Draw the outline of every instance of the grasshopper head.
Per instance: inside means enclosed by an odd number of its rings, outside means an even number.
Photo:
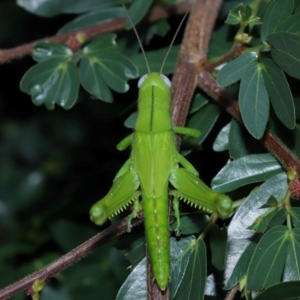
[[[219,194],[217,200],[216,198],[217,209],[218,215],[222,218],[226,218],[232,213],[233,209],[233,204],[231,198],[226,195],[222,194]]]
[[[91,207],[90,212],[90,217],[91,221],[95,223],[97,225],[101,225],[105,223],[107,219],[106,208],[105,206],[101,205],[101,202],[97,202]]]
[[[142,90],[150,86],[155,86],[167,91],[167,92],[170,90],[171,86],[171,82],[168,77],[162,74],[154,72],[148,74],[146,74],[142,76],[138,82],[138,88]]]

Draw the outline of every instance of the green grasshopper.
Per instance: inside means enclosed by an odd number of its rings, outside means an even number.
[[[126,137],[117,145],[117,149],[122,151],[131,146],[131,155],[115,176],[112,186],[107,195],[92,206],[90,212],[90,218],[96,225],[102,225],[108,219],[122,211],[132,203],[134,208],[127,220],[127,227],[130,232],[132,219],[136,217],[141,207],[144,213],[144,222],[147,245],[154,277],[160,289],[165,290],[169,280],[170,273],[168,206],[168,195],[172,195],[174,199],[173,206],[177,223],[177,234],[180,226],[179,199],[217,217],[226,218],[232,213],[232,200],[227,196],[212,190],[202,182],[197,171],[188,160],[178,153],[175,140],[175,133],[192,137],[197,137],[201,134],[197,129],[173,126],[171,119],[171,83],[168,78],[160,73],[151,72],[144,50],[139,39],[140,44],[148,69],[148,74],[141,77],[138,83],[139,90],[138,105],[138,114],[135,126],[132,134]],[[172,189],[169,193],[169,184],[171,184]]]

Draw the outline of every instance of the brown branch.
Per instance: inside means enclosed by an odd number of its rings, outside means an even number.
[[[197,82],[198,72],[205,66],[207,53],[212,30],[222,1],[218,0],[213,1],[209,0],[198,0],[195,4],[191,12],[184,36],[177,64],[176,70],[174,74],[172,85],[172,120],[174,125],[183,126],[185,122],[190,104]]]
[[[94,37],[104,33],[115,31],[119,30],[124,28],[124,18],[120,18],[112,21],[95,25],[81,29],[48,37],[43,38],[14,48],[8,49],[0,49],[0,64],[9,62],[14,59],[20,58],[24,56],[32,53],[34,49],[34,45],[38,42],[47,40],[52,42],[59,43],[65,43],[72,37],[74,37],[78,34],[82,34],[87,41]],[[166,18],[171,15],[177,14],[181,14],[187,11],[191,6],[194,2],[194,0],[186,0],[176,4],[163,7],[156,7],[151,10],[144,19],[149,22],[153,22],[157,20]]]
[[[241,53],[244,49],[245,47],[241,44],[235,43],[233,47],[224,55],[220,57],[220,58],[214,61],[206,63],[206,71],[212,72],[217,67],[231,60]]]
[[[42,269],[29,275],[26,277],[1,290],[0,291],[0,300],[7,299],[16,294],[22,291],[30,291],[30,289],[35,280],[40,279],[38,280],[46,281],[73,264],[78,261],[97,248],[110,240],[114,239],[126,232],[127,227],[126,218],[123,218],[120,222],[99,233],[95,236],[88,240],[60,258],[46,266]],[[143,217],[142,213],[139,213],[138,217],[132,221],[132,226],[135,226],[139,224],[143,221]]]
[[[236,286],[230,290],[226,296],[225,300],[232,300],[234,299],[236,295],[239,290],[239,285]]]

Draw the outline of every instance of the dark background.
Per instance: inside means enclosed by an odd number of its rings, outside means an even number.
[[[127,157],[129,152],[119,153],[114,146],[131,131],[123,127],[123,122],[134,108],[133,101],[136,97],[136,81],[129,82],[133,88],[128,94],[115,94],[115,104],[107,104],[91,98],[86,92],[81,91],[76,105],[69,112],[57,107],[51,112],[44,107],[37,107],[32,104],[30,97],[19,90],[19,83],[23,75],[35,62],[28,56],[0,66],[0,288],[5,286],[42,267],[97,233],[99,229],[89,221],[88,211],[93,203],[105,195],[110,186],[114,176]],[[128,264],[120,252],[106,245],[53,279],[45,288],[41,299],[100,299],[114,299],[118,289],[129,272],[126,268]],[[5,49],[15,47],[56,33],[59,28],[75,16],[64,15],[48,19],[35,16],[23,10],[12,1],[0,1],[0,48]],[[201,177],[208,182],[219,167],[215,158],[213,164],[208,160],[201,164],[199,151],[188,157],[200,170]],[[154,38],[148,50],[158,44],[169,44],[176,27],[164,39]],[[203,150],[207,158],[212,149],[204,144]],[[208,139],[210,145],[219,129],[215,129]],[[24,294],[12,299],[24,299]],[[177,18],[173,24],[179,24]],[[216,127],[221,128],[224,122]]]

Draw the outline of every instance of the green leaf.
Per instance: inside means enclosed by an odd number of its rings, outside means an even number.
[[[300,294],[300,287],[298,279],[297,281],[286,282],[277,284],[273,286],[272,286],[261,293],[254,299],[258,300],[270,300],[268,299],[277,300],[287,300],[298,299]]]
[[[124,282],[119,291],[117,295],[116,300],[127,300],[134,299],[147,300],[147,293],[146,272],[146,258],[144,258],[132,271],[125,281]]]
[[[99,65],[99,63],[97,63],[88,57],[85,57],[81,60],[79,69],[80,79],[82,86],[91,94],[95,97],[109,103],[113,103],[113,96],[111,91],[106,82],[101,75],[102,70]]]
[[[236,0],[232,0],[228,1],[222,2],[222,5],[219,14],[220,14],[220,18],[224,18],[228,15],[228,11],[231,10],[235,10],[235,11],[239,10],[239,6],[237,6],[241,4],[241,2],[242,1]],[[246,6],[244,5],[249,4],[253,2],[250,0],[245,0],[243,1],[243,6]],[[244,9],[241,10],[244,11]]]
[[[168,48],[163,48],[158,50],[147,52],[147,58],[150,66],[150,70],[154,72],[159,72],[162,63]],[[180,46],[178,45],[174,45],[171,49],[168,55],[164,65],[163,72],[166,74],[171,73],[173,72],[175,68]],[[144,54],[139,54],[132,57],[132,61],[136,66],[138,68],[139,74],[143,75],[144,74],[148,74],[148,70],[146,66],[145,59],[143,55]]]
[[[73,61],[67,61],[63,62],[59,59],[49,59],[35,65],[28,70],[23,77],[20,84],[20,89],[30,95],[31,95],[33,103],[38,106],[44,104],[49,110],[54,109],[55,103],[66,109],[70,109],[75,103],[78,95],[79,87],[78,69]]]
[[[226,228],[222,228],[220,229],[216,227],[218,226],[214,226],[210,229],[209,234],[209,239],[210,247],[212,254],[212,262],[213,266],[217,268],[219,270],[224,270],[226,261],[227,249],[227,230]]]
[[[267,42],[272,46],[271,53],[272,58],[279,67],[285,72],[291,76],[300,79],[300,71],[299,73],[300,65],[300,55],[299,51],[300,43],[300,36],[295,34],[284,32],[279,32],[271,35],[267,37]]]
[[[62,9],[61,7],[62,3],[59,2],[62,2],[58,0],[54,1],[50,1],[50,2],[45,0],[41,1],[27,0],[21,0],[17,1],[17,4],[26,10],[37,15],[44,17],[52,17],[60,13]]]
[[[125,17],[125,12],[123,8],[121,7],[112,7],[108,8],[105,8],[97,9],[83,15],[81,15],[65,25],[59,29],[58,33],[64,33],[68,32],[85,28],[91,26],[107,22],[112,21],[116,19],[123,18]]]
[[[255,221],[255,222],[247,228],[250,230],[252,230],[256,232],[264,232],[266,230],[268,223],[268,218],[264,216],[259,216]]]
[[[260,182],[264,181],[281,172],[282,172],[282,168],[277,161],[271,154],[267,153],[268,154],[255,154],[240,158],[233,161],[223,167],[220,171],[213,179],[211,185],[213,189],[219,192],[225,193],[236,189],[240,187],[251,183]]]
[[[287,128],[292,129],[295,127],[295,110],[293,98],[287,81],[284,74],[280,68],[271,60],[267,58],[262,58],[263,67],[262,71],[263,75],[265,84],[273,107],[276,114],[279,119]]]
[[[252,63],[250,67],[249,66],[242,78],[241,83],[239,94],[239,105],[243,121],[247,129],[255,138],[259,139],[263,136],[269,117],[269,100],[268,93],[265,86],[262,73],[262,68],[257,63]]]
[[[97,55],[102,52],[105,51],[116,51],[117,49],[116,39],[117,35],[115,34],[104,34],[95,40],[87,44],[83,49],[83,54],[86,55]]]
[[[51,224],[51,231],[54,238],[64,252],[67,252],[76,247],[87,239],[88,239],[98,232],[90,226],[82,224],[75,222],[60,220],[62,221],[56,221]]]
[[[159,20],[153,24],[149,26],[145,39],[145,43],[148,45],[153,37],[153,36],[157,35],[161,37],[164,37],[170,29],[170,26],[167,20],[165,19],[161,19],[163,20]]]
[[[192,114],[196,112],[206,105],[209,101],[208,102],[207,96],[197,93],[193,98],[189,109],[189,114]]]
[[[188,268],[189,262],[193,257],[194,247],[196,241],[194,236],[187,237],[181,237],[179,241],[174,238],[171,238],[170,258],[171,260],[171,277],[172,279],[170,283],[170,289],[171,299],[173,299],[185,278],[185,274],[188,272]],[[171,243],[173,239],[174,244]]]
[[[281,278],[286,258],[287,249],[289,242],[289,237],[290,233],[289,229],[285,226],[280,225],[271,229],[265,234],[259,242],[253,255],[248,269],[247,276],[247,289],[252,290],[259,290],[273,285],[279,282]]]
[[[300,208],[298,207],[291,207],[290,211],[292,222],[294,227],[300,227]]]
[[[147,13],[151,6],[153,2],[153,0],[144,0],[142,1],[138,0],[134,0],[132,4],[128,9],[128,15],[129,15],[131,19],[133,24],[136,25],[142,20]],[[125,24],[125,28],[128,30],[132,28],[131,22],[130,22],[127,17]]]
[[[230,11],[226,20],[225,21],[226,24],[235,25],[240,24],[243,18],[242,19],[242,15],[244,12],[245,8],[244,4],[240,3],[231,10]]]
[[[281,224],[286,220],[286,216],[287,214],[285,209],[281,207],[277,207],[279,205],[278,201],[275,199],[276,203],[276,207],[275,207],[270,208],[266,213],[258,217],[252,225],[248,227],[248,229],[253,230],[257,232],[265,232],[266,229],[272,227],[279,225],[283,225]],[[268,201],[266,204],[261,207],[261,208],[265,207],[268,203]],[[273,198],[275,197],[270,197]]]
[[[229,142],[229,134],[231,126],[231,125],[229,122],[228,124],[224,126],[218,134],[213,144],[213,150],[217,152],[228,150]]]
[[[265,208],[278,207],[278,202],[276,198],[272,196],[268,199],[268,201],[260,208]]]
[[[83,56],[80,62],[79,71],[80,80],[84,88],[91,94],[98,99],[100,99],[106,102],[112,102],[113,100],[112,94],[110,88],[117,92],[124,93],[130,88],[127,82],[128,79],[135,78],[138,74],[137,70],[129,59],[118,52],[114,50],[114,39],[111,34],[109,37],[105,36],[98,41],[96,41],[83,48]],[[106,49],[112,49],[111,51]]]
[[[292,228],[292,233],[290,238],[290,242],[287,249],[286,263],[285,264],[283,277],[283,281],[286,281],[299,280],[300,276],[300,228],[294,228],[293,230]]]
[[[204,241],[200,238],[195,244],[193,253],[189,261],[185,274],[184,278],[178,291],[174,299],[177,300],[183,299],[186,300],[195,300],[200,299],[198,300],[204,299],[205,286],[207,274],[206,267],[206,247]]]
[[[275,211],[273,215],[270,218],[269,223],[269,227],[274,227],[278,225],[282,225],[286,220],[287,216],[287,210],[285,208],[279,207],[275,210]]]
[[[124,126],[131,129],[134,128],[136,121],[138,113],[136,110],[135,112],[134,112],[128,116],[124,122]]]
[[[231,158],[236,159],[246,156],[252,153],[256,150],[255,152],[259,152],[263,151],[263,149],[252,137],[244,127],[239,123],[233,119],[232,119],[230,124],[231,124],[229,135],[229,153]]]
[[[119,0],[84,0],[86,1],[78,0],[64,0],[63,2],[64,4],[63,13],[68,13],[77,14],[96,9],[97,8],[111,7],[117,5],[119,5],[121,1]],[[58,1],[61,2],[63,1]]]
[[[241,23],[241,17],[237,14],[236,13],[231,11],[228,16],[226,20],[225,21],[226,24],[232,25],[236,25]]]
[[[225,279],[230,279],[234,281],[236,277],[233,273],[233,271],[236,265],[251,241],[255,241],[255,233],[247,229],[259,216],[267,211],[267,209],[261,209],[262,205],[266,203],[271,196],[273,196],[277,199],[282,199],[285,197],[287,190],[286,172],[283,172],[274,176],[264,183],[250,194],[238,209],[234,215],[228,227],[228,247],[227,260],[225,272]]]
[[[295,6],[294,4],[294,12],[295,14],[299,12],[300,10],[300,1],[298,0],[294,0],[295,4],[294,2]]]
[[[175,294],[183,278],[192,253],[192,249],[190,245],[194,243],[194,237],[190,236],[190,237],[181,238],[178,242],[175,238],[170,238],[170,254],[172,274],[171,289],[171,293]],[[146,262],[146,258],[144,258],[132,271],[123,284],[120,289],[116,298],[116,300],[126,300],[132,299],[147,300],[147,285]]]
[[[63,45],[45,41],[46,42],[39,42],[35,45],[33,54],[33,58],[36,62],[40,62],[44,61],[48,59],[61,59],[61,61],[64,61],[71,57],[72,57],[73,53],[69,48]]]
[[[240,80],[248,68],[253,65],[256,65],[257,57],[258,57],[256,52],[248,52],[243,54],[237,58],[226,64],[226,65],[222,67],[218,74],[217,81],[218,85],[224,87],[229,85]]]
[[[297,13],[287,18],[279,27],[278,31],[289,32],[289,33],[300,34],[300,12]]]
[[[183,215],[180,219],[180,234],[182,235],[186,235],[195,234],[201,232],[205,227],[206,226],[209,219],[208,215],[202,214],[197,214],[199,213],[195,214]],[[175,230],[177,226],[177,222],[175,220],[174,222],[170,227],[171,230]]]
[[[78,0],[66,0],[62,1],[58,0],[18,0],[17,4],[32,13],[44,17],[52,17],[59,14],[64,13],[74,13],[76,14],[102,7],[112,6],[120,3],[120,0],[84,0],[86,1]]]
[[[42,297],[40,297],[44,300],[58,299],[63,300],[72,300],[72,298],[66,290],[57,289],[52,287],[53,286],[47,285],[46,285],[43,290],[42,293]]]
[[[252,17],[249,17],[248,21],[247,24],[248,22],[250,33],[255,25],[260,25],[263,23],[260,20],[260,18],[254,15],[250,16]]]
[[[288,0],[284,1],[280,0],[273,0],[269,5],[263,18],[263,21],[261,33],[261,40],[264,42],[266,39],[266,37],[275,32],[278,31],[279,25],[284,21],[291,15],[293,11],[294,1],[292,0]]]
[[[220,109],[217,105],[210,103],[209,103],[203,107],[189,119],[186,126],[189,127],[198,129],[202,132],[201,133],[200,137],[196,138],[189,139],[190,143],[195,144],[201,144],[205,139],[206,138],[213,127],[218,118],[220,113]]]
[[[232,288],[238,284],[241,279],[245,276],[251,259],[256,247],[256,243],[252,241],[247,245],[247,247],[245,250],[240,253],[242,253],[233,270],[230,277],[227,282],[226,285],[225,289],[228,290],[232,289]]]

